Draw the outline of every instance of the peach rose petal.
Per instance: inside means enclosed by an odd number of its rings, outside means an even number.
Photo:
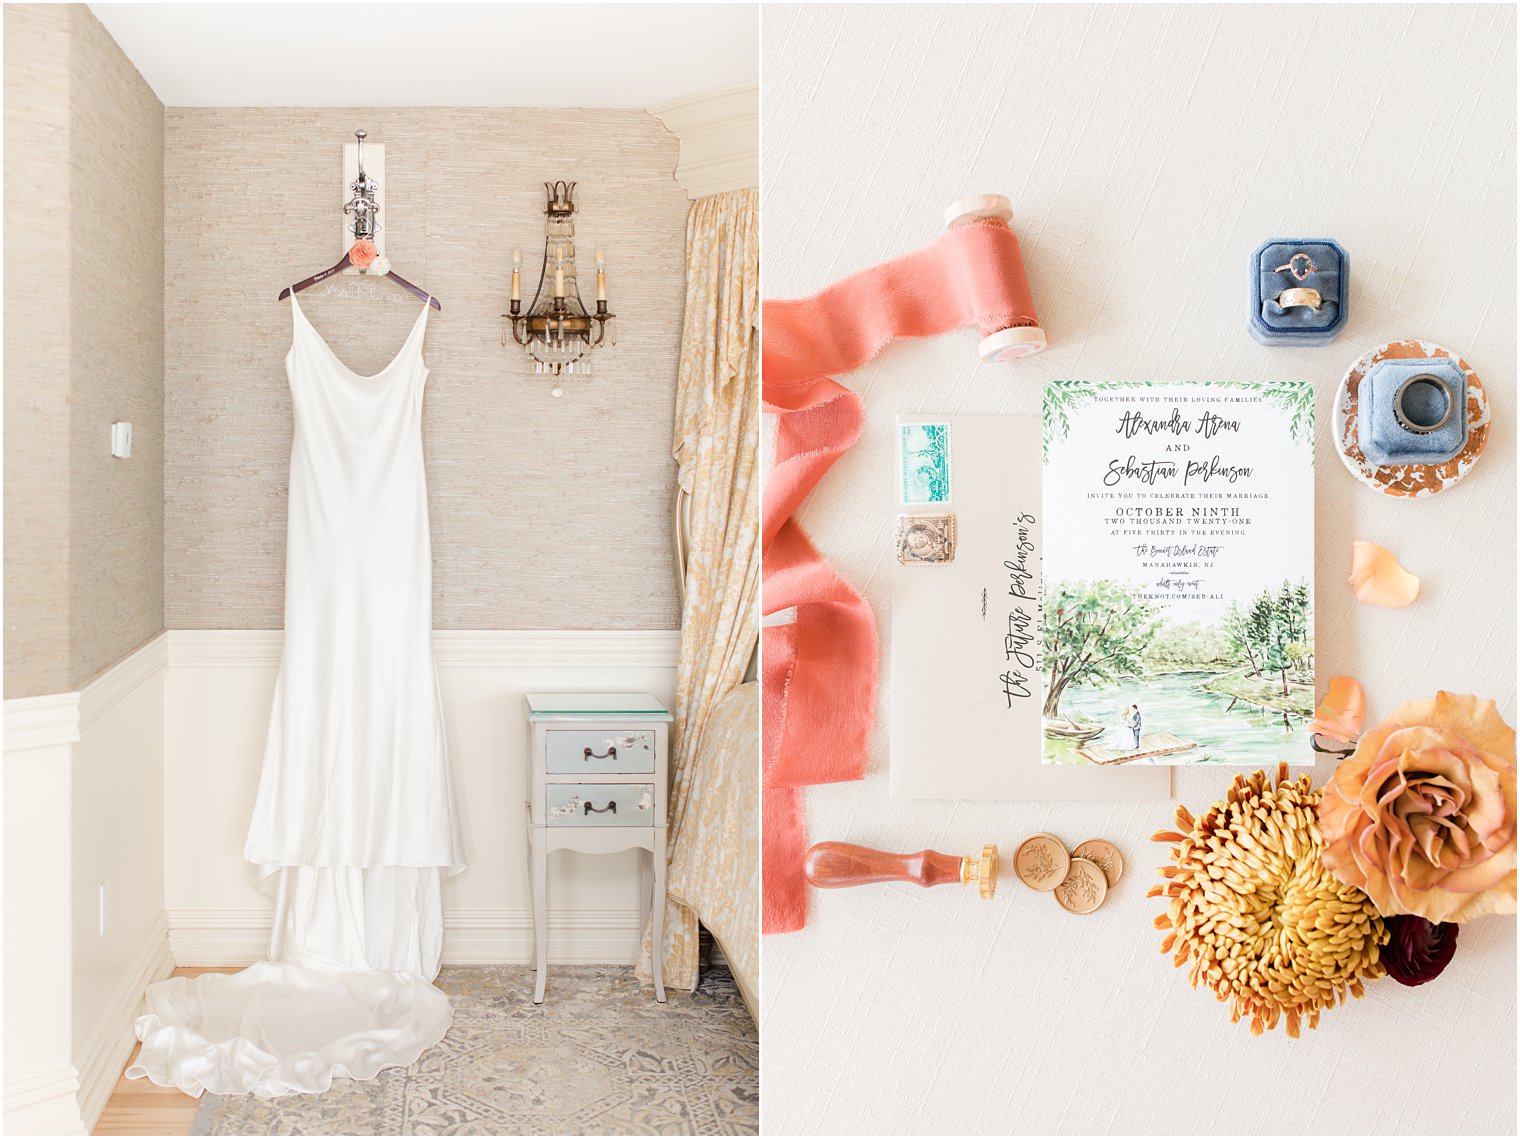
[[[1361,603],[1393,608],[1407,607],[1417,598],[1419,590],[1419,578],[1405,570],[1390,551],[1374,543],[1359,540],[1354,542],[1352,571],[1348,580]]]
[[[1331,679],[1328,693],[1316,710],[1315,716],[1308,726],[1308,731],[1336,741],[1354,742],[1363,730],[1365,715],[1365,696],[1361,685],[1353,677],[1337,676]]]

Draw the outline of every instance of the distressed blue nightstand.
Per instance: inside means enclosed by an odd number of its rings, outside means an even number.
[[[673,716],[657,698],[647,693],[584,692],[576,693],[533,693],[525,696],[530,739],[529,859],[533,918],[533,959],[536,972],[534,1003],[543,1003],[547,968],[547,859],[552,850],[573,850],[588,853],[613,853],[636,848],[649,852],[641,883],[641,926],[652,917],[653,978],[657,1002],[666,1000],[662,971],[662,943],[665,887],[669,733]]]

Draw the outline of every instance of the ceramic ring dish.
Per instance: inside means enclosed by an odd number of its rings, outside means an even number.
[[[1451,350],[1431,342],[1413,339],[1390,342],[1364,354],[1353,364],[1339,383],[1332,414],[1332,432],[1338,453],[1347,469],[1361,482],[1379,492],[1393,497],[1418,498],[1436,494],[1456,484],[1473,468],[1486,448],[1490,431],[1490,416],[1486,391],[1474,370]],[[1359,388],[1365,376],[1377,364],[1386,360],[1413,360],[1448,358],[1460,368],[1466,380],[1467,440],[1461,451],[1451,459],[1434,464],[1402,463],[1379,466],[1366,456],[1359,442]]]

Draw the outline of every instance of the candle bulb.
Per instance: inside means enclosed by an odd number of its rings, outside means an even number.
[[[597,272],[596,276],[597,296],[597,302],[606,302],[605,259],[603,248],[598,247],[596,251],[596,260]]]
[[[520,273],[522,257],[521,246],[514,247],[511,286],[511,300],[519,303],[521,298],[520,287]]]

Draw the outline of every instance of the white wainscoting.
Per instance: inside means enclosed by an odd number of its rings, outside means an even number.
[[[519,631],[436,632],[435,645],[468,870],[445,883],[445,964],[528,962],[531,926],[526,863],[527,741],[521,695],[532,690],[639,690],[672,700],[680,645],[677,632]],[[271,922],[270,901],[257,891],[255,872],[243,858],[243,846],[256,788],[282,638],[278,631],[171,631],[169,636],[165,776],[165,896],[172,951],[178,965],[244,965],[264,956]],[[610,856],[556,853],[550,865],[550,961],[630,963],[639,946],[637,853]]]
[[[81,1134],[91,1130],[135,1041],[132,1029],[146,985],[171,972],[163,899],[163,758],[165,638],[159,636],[102,674],[78,692],[5,701],[5,1132],[12,1134]],[[104,932],[101,927],[101,884],[108,888]]]
[[[246,965],[264,956],[272,913],[241,853],[259,771],[282,635],[263,631],[170,631],[132,654],[78,692],[5,701],[4,951],[5,1131],[9,1134],[86,1134],[92,1129],[135,1042],[133,1027],[145,986],[181,966]],[[445,963],[528,962],[531,926],[526,873],[527,743],[520,700],[527,690],[640,690],[672,700],[680,634],[672,632],[438,632],[435,641],[468,869],[445,885]],[[550,858],[550,961],[628,964],[636,955],[639,938],[636,854],[588,857],[566,852]],[[107,932],[100,934],[100,883],[108,884]]]

